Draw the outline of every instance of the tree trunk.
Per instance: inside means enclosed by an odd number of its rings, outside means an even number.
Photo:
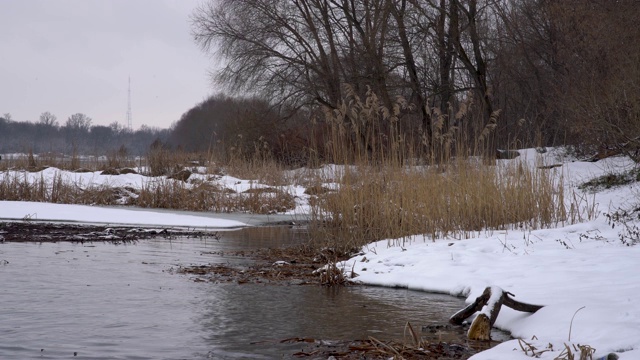
[[[392,7],[392,14],[396,21],[398,28],[398,32],[407,70],[409,75],[409,82],[413,97],[416,101],[417,105],[421,112],[422,122],[422,126],[426,132],[429,143],[429,146],[432,146],[433,137],[432,130],[431,118],[427,108],[428,108],[426,100],[422,93],[420,85],[420,81],[415,60],[409,39],[407,34],[406,25],[404,17],[406,12],[406,0],[404,0],[399,4],[399,8],[394,4]]]

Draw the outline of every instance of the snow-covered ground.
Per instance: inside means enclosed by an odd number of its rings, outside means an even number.
[[[593,195],[576,189],[577,185],[596,176],[612,172],[622,172],[633,167],[631,162],[623,158],[611,158],[596,163],[580,162],[566,162],[556,170],[564,175],[567,196],[574,191],[583,198],[585,207],[595,202],[600,215],[592,221],[550,229],[531,231],[516,230],[483,232],[471,239],[427,239],[420,235],[403,241],[383,240],[365,247],[362,254],[344,263],[344,269],[353,270],[359,275],[355,280],[366,284],[397,287],[440,292],[467,297],[467,302],[472,302],[488,286],[497,286],[516,295],[515,300],[545,306],[535,314],[521,313],[503,306],[495,325],[534,346],[540,359],[554,359],[561,355],[567,344],[576,355],[573,345],[587,345],[596,349],[594,360],[614,352],[622,359],[640,359],[640,245],[626,246],[619,238],[620,234],[632,235],[620,224],[613,229],[605,214],[620,209],[632,209],[640,204],[640,194],[636,192],[636,184],[599,191]],[[490,359],[494,360],[531,359],[531,350],[526,355],[520,346],[529,349],[526,344],[511,340],[474,356],[473,360]],[[548,165],[554,162],[549,155],[545,161]],[[403,244],[389,247],[390,243]],[[532,159],[532,152],[525,152]]]
[[[476,355],[472,359],[512,360],[531,358],[530,344],[542,360],[559,357],[567,344],[575,354],[574,345],[587,345],[596,349],[594,360],[613,352],[621,359],[640,359],[640,258],[640,245],[627,246],[620,239],[621,233],[628,240],[633,236],[636,222],[630,221],[627,229],[620,222],[613,229],[605,214],[621,209],[631,210],[639,206],[640,198],[635,183],[591,193],[576,189],[577,185],[598,175],[623,172],[635,165],[625,158],[610,158],[595,163],[563,161],[561,166],[548,170],[564,177],[565,197],[574,196],[584,208],[596,205],[599,215],[591,221],[549,229],[530,231],[525,230],[489,231],[480,232],[472,239],[429,239],[419,236],[401,240],[385,240],[363,247],[363,253],[344,263],[344,268],[359,274],[354,280],[367,284],[407,288],[465,296],[470,303],[488,286],[497,286],[514,294],[517,300],[545,306],[535,314],[522,313],[503,307],[495,325],[526,341],[528,345],[512,340]],[[246,222],[233,221],[226,217],[179,212],[133,210],[124,208],[15,202],[0,202],[0,218],[130,224],[221,228],[243,226]],[[139,186],[145,180],[140,175],[100,176],[95,173],[77,174],[63,173],[81,184],[107,183],[116,186]],[[301,216],[308,211],[308,197],[301,186],[291,186],[286,190],[297,196],[297,208],[289,213]],[[534,150],[525,150],[522,157],[533,165],[560,163],[552,154],[537,155]],[[230,177],[220,177],[220,183],[237,191],[262,185]],[[60,171],[50,169],[26,176],[55,176]],[[321,171],[334,172],[337,167],[324,167]]]
[[[235,228],[249,226],[246,222],[237,221],[218,217],[199,216],[180,212],[168,213],[168,212],[137,210],[125,208],[105,207],[82,205],[57,204],[34,202],[0,201],[0,220],[24,220],[46,222],[65,222],[152,227],[183,227],[203,229],[216,229]]]

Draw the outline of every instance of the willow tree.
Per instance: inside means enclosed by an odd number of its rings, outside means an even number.
[[[245,1],[223,0],[203,4],[193,14],[193,32],[196,42],[206,51],[212,52],[222,60],[223,68],[215,74],[217,80],[228,87],[230,91],[268,94],[271,100],[288,102],[300,105],[315,101],[334,108],[341,99],[341,75],[344,71],[338,52],[336,34],[330,21],[333,16],[329,5],[322,1],[305,0],[295,1],[249,0]]]
[[[493,119],[494,104],[491,92],[490,73],[492,54],[488,45],[491,33],[496,27],[491,16],[496,0],[486,0],[222,0],[203,4],[193,13],[193,35],[204,51],[212,53],[220,60],[221,67],[215,74],[215,79],[233,93],[264,95],[273,103],[286,103],[293,109],[309,105],[320,105],[337,110],[343,102],[348,101],[344,85],[361,97],[368,93],[375,93],[385,107],[391,109],[400,95],[413,105],[400,114],[405,131],[421,130],[431,147],[436,127],[432,118],[435,108],[442,116],[437,131],[447,131],[448,127],[462,124],[462,119],[457,119],[458,124],[450,124],[464,102],[474,98],[473,106],[467,106],[469,116],[463,124],[477,132]]]

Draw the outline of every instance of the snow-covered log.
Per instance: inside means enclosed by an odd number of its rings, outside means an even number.
[[[518,311],[530,312],[533,313],[543,307],[541,306],[524,303],[517,301],[512,298],[513,294],[505,291],[499,287],[495,286],[486,288],[481,296],[477,297],[473,303],[451,316],[450,323],[460,325],[467,318],[479,311],[480,312],[473,321],[467,333],[468,338],[472,340],[490,340],[490,331],[499,313],[501,306],[504,305]]]

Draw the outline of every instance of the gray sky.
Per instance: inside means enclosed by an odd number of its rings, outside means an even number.
[[[127,80],[131,77],[133,128],[137,130],[142,124],[166,129],[190,108],[214,92],[207,73],[213,66],[212,60],[197,47],[190,34],[189,16],[196,6],[206,0],[0,0],[0,114],[11,113],[13,120],[36,122],[43,111],[54,113],[62,125],[70,115],[81,112],[92,118],[94,125],[107,125],[116,121],[126,126],[127,96]]]

